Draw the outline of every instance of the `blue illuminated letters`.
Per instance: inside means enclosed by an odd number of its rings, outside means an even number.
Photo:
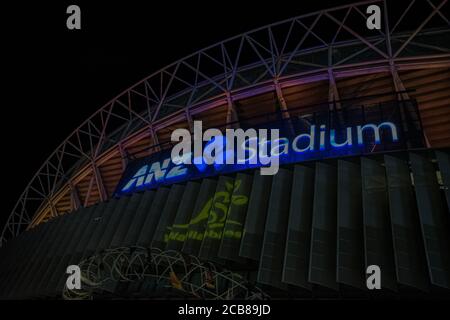
[[[214,175],[220,173],[227,173],[245,170],[251,168],[261,168],[267,166],[274,158],[281,164],[301,162],[307,160],[346,155],[352,155],[361,154],[374,151],[374,146],[384,143],[395,144],[400,140],[396,125],[392,122],[386,121],[377,124],[371,123],[349,127],[327,129],[326,125],[322,124],[318,126],[314,124],[310,125],[308,129],[302,133],[288,137],[280,137],[267,134],[252,136],[248,136],[244,139],[237,139],[237,143],[222,135],[221,131],[208,129],[207,139],[199,132],[194,133],[194,139],[200,139],[204,145],[200,147],[203,153],[203,158],[197,159],[191,149],[192,142],[181,141],[173,148],[178,156],[173,158],[166,152],[164,158],[160,155],[158,160],[143,160],[119,186],[118,193],[128,193],[136,190],[154,187],[163,184],[185,181],[190,179]],[[253,128],[243,133],[256,132]],[[180,149],[184,153],[178,153]],[[231,143],[232,149],[228,148]],[[242,156],[238,159],[236,155]],[[262,132],[260,128],[257,132]]]

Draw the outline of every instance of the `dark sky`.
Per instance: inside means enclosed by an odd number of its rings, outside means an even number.
[[[82,121],[117,94],[142,78],[166,65],[206,46],[243,32],[277,21],[321,9],[352,2],[315,0],[311,1],[205,1],[137,1],[133,4],[129,1],[106,2],[93,6],[91,1],[48,1],[46,5],[41,1],[32,5],[21,3],[8,8],[2,8],[2,40],[3,80],[2,127],[2,152],[3,167],[11,176],[0,216],[8,215],[13,205],[32,176],[47,157]],[[82,31],[70,31],[66,29],[66,9],[69,4],[78,4],[82,11]]]

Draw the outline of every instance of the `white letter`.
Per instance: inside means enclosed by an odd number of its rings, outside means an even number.
[[[352,129],[351,127],[347,127],[347,137],[345,141],[341,143],[336,143],[335,133],[335,129],[331,129],[330,132],[330,143],[332,146],[337,148],[342,147],[348,145],[348,146],[352,146]]]
[[[194,164],[203,164],[203,157],[202,159],[203,154],[202,149],[203,145],[203,141],[202,136],[203,136],[202,127],[202,121],[194,121]]]
[[[226,129],[226,139],[227,153],[232,152],[234,155],[234,141],[236,137],[237,159],[237,164],[245,164],[246,160],[245,154],[245,150],[247,150],[251,153],[249,156],[250,164],[257,164],[257,142],[258,140],[255,129],[248,129],[245,131],[239,128],[235,130],[233,129]],[[234,157],[227,157],[226,164],[234,164]],[[249,144],[248,149],[246,146],[247,140]]]
[[[77,290],[81,289],[81,273],[80,269],[78,265],[69,265],[66,270],[66,273],[71,275],[67,278],[66,283],[66,285],[69,290],[77,289]]]
[[[224,159],[223,151],[224,147],[223,146],[223,139],[222,132],[218,129],[209,129],[204,132],[203,137],[203,141],[210,141],[207,146],[205,146],[203,153],[203,157],[206,164],[210,165],[214,163],[219,164],[223,164],[223,157]]]
[[[68,14],[72,14],[67,18],[66,22],[66,25],[69,30],[77,29],[81,29],[81,11],[79,6],[75,5],[70,5],[69,7],[68,5],[66,12]]]
[[[277,156],[281,156],[279,155],[286,154],[287,156],[289,149],[289,140],[286,138],[281,138],[277,140],[279,147],[277,148],[272,148],[271,154]],[[283,149],[282,150],[282,151],[279,150]]]
[[[144,177],[146,174],[149,166],[145,165],[144,166],[140,168],[124,187],[123,186],[122,191],[127,191],[133,187],[137,187],[141,186],[144,182]]]
[[[393,142],[399,141],[398,140],[398,136],[396,126],[391,122],[383,122],[377,126],[373,124],[367,124],[361,127],[362,126],[357,126],[357,131],[358,143],[359,145],[363,145],[363,131],[367,129],[373,129],[374,133],[375,140],[375,144],[379,144],[381,143],[380,136],[380,129],[383,127],[387,127],[391,130],[391,134]]]
[[[273,175],[277,173],[279,169],[279,157],[272,154],[266,159],[269,161],[270,165],[269,167],[261,167],[260,171],[262,176],[263,175]],[[272,148],[276,150],[277,150],[279,146],[279,130],[277,129],[271,129],[271,140]],[[267,130],[263,131],[260,129],[259,131],[260,135],[263,134],[267,135]],[[260,160],[261,164],[267,164],[266,160],[262,158]]]
[[[182,163],[187,164],[191,164],[191,157],[186,156],[191,154],[191,135],[188,129],[177,129],[172,132],[171,137],[171,141],[173,142],[182,140],[182,141],[178,143],[172,148],[171,155],[172,162],[177,165]]]
[[[381,20],[380,7],[377,5],[371,5],[367,7],[366,12],[367,14],[371,14],[367,19],[366,25],[369,30],[377,29],[380,30],[381,28]]]
[[[153,163],[144,182],[145,186],[151,183],[154,177],[156,181],[160,181],[163,180],[166,174],[166,170],[171,160],[170,158],[164,160],[162,166],[161,165],[159,161]]]
[[[379,266],[377,265],[370,265],[369,267],[368,265],[366,272],[369,276],[370,273],[370,275],[367,279],[366,284],[368,289],[370,290],[377,289],[381,289],[381,271]]]
[[[315,136],[315,125],[311,125],[310,130],[310,134],[301,134],[299,135],[293,140],[292,145],[294,151],[297,152],[301,153],[307,151],[312,151],[314,150]],[[303,138],[307,138],[309,141],[309,143],[307,147],[300,149],[298,146],[298,141]]]

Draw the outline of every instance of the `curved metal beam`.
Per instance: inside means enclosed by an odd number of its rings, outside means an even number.
[[[234,102],[241,93],[266,82],[273,84],[275,79],[287,86],[291,78],[300,75],[301,71],[293,72],[289,70],[289,65],[315,67],[311,74],[323,70],[332,71],[334,76],[341,70],[357,63],[331,56],[331,60],[312,64],[304,59],[309,55],[319,56],[325,50],[339,50],[345,47],[357,45],[363,47],[352,57],[353,61],[369,49],[380,54],[380,60],[361,61],[360,66],[372,64],[376,62],[381,64],[402,62],[409,58],[400,55],[423,31],[430,19],[436,17],[448,33],[449,29],[447,13],[444,9],[447,0],[443,0],[436,6],[427,0],[421,0],[429,5],[431,12],[423,21],[418,21],[417,29],[407,34],[390,34],[388,26],[393,24],[398,32],[401,20],[413,11],[410,4],[400,4],[393,0],[369,0],[315,12],[288,19],[249,31],[207,47],[181,59],[150,75],[119,94],[95,112],[63,141],[42,165],[21,194],[9,217],[0,237],[0,247],[8,239],[17,235],[29,225],[32,216],[41,205],[69,181],[74,172],[84,167],[87,163],[94,162],[105,150],[117,145],[122,139],[144,126],[150,127],[153,133],[156,129],[156,124],[162,120],[184,110],[186,118],[190,120],[192,107],[203,105],[219,97],[225,98],[228,93]],[[385,4],[395,2],[398,11],[405,12],[397,21],[385,21],[384,31],[377,32],[376,36],[365,34],[359,29],[357,33],[351,26],[356,22],[365,24],[362,8],[370,4],[384,5],[387,11],[394,9]],[[438,54],[449,60],[450,54],[449,48],[430,47],[431,53],[425,56],[414,57],[418,60]],[[336,31],[329,35],[323,35],[317,30],[319,22],[336,24]],[[398,42],[403,39],[402,46],[394,53],[385,51],[392,41]],[[319,44],[312,48],[304,45],[306,37],[310,37]],[[336,42],[338,38],[344,36],[343,40]],[[258,76],[249,76],[252,72]],[[420,43],[422,39],[413,42]]]

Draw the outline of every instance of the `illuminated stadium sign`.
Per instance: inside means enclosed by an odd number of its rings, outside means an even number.
[[[119,195],[193,179],[235,172],[253,168],[260,168],[268,162],[261,162],[261,150],[264,144],[268,152],[268,156],[278,158],[279,164],[297,163],[302,161],[352,155],[358,155],[370,153],[375,151],[399,149],[401,145],[400,141],[401,133],[397,124],[391,121],[386,121],[371,123],[365,123],[353,126],[336,128],[328,128],[326,124],[305,124],[303,119],[291,119],[287,121],[283,121],[277,125],[265,126],[272,128],[280,128],[280,136],[274,144],[277,147],[271,148],[271,141],[257,139],[252,143],[251,139],[246,139],[242,145],[235,145],[236,148],[243,148],[246,157],[244,162],[222,161],[218,163],[207,164],[203,161],[195,161],[191,164],[186,164],[180,159],[171,159],[171,150],[167,150],[143,159],[136,160],[129,165],[116,191],[116,195]],[[227,140],[223,137],[223,156],[225,160],[236,156],[237,151],[227,150],[226,145]],[[204,144],[203,151],[213,142],[218,142],[213,139]],[[192,153],[183,156],[192,157]],[[255,157],[258,153],[260,157]],[[225,164],[231,162],[235,164]]]

